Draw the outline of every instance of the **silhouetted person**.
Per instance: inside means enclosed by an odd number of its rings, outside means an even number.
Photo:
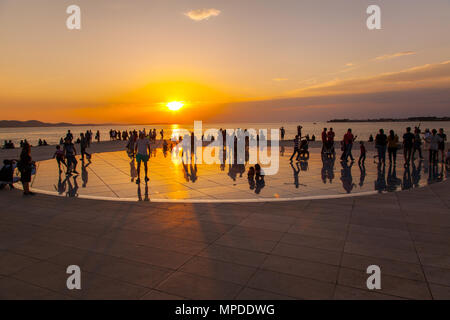
[[[293,153],[290,158],[291,163],[293,159],[296,155],[296,160],[298,161],[300,154],[300,149],[299,142],[300,144],[299,138],[300,140],[299,135],[296,135],[295,139],[294,140],[294,149]]]
[[[409,165],[412,156],[412,152],[414,145],[414,141],[415,137],[413,133],[411,132],[411,128],[407,126],[406,131],[406,132],[403,136],[403,143],[404,155],[405,165]]]
[[[446,156],[445,153],[445,146],[447,139],[447,137],[445,133],[443,128],[439,128],[439,133],[437,134],[441,139],[439,143],[438,144],[438,152],[442,153],[441,154],[442,159],[442,163],[446,162],[445,161]],[[440,155],[437,155],[437,159],[438,157]]]
[[[398,146],[399,142],[399,137],[395,134],[393,130],[390,130],[389,134],[387,138],[387,146],[389,158],[389,162],[392,163],[393,161],[394,165],[396,163]]]
[[[136,184],[140,184],[140,174],[141,162],[145,163],[144,164],[145,176],[145,182],[149,182],[148,173],[148,163],[151,151],[150,144],[150,140],[146,139],[143,133],[141,133],[135,145],[135,149],[137,165],[137,174],[138,178],[136,180]]]
[[[420,135],[420,129],[416,127],[415,129],[414,136],[414,140],[413,149],[412,158],[415,159],[415,155],[416,151],[418,151],[420,159],[423,159],[422,152],[422,139]]]
[[[363,141],[360,141],[360,156],[358,160],[358,164],[360,165],[362,164],[364,166],[366,158],[366,152],[367,154],[366,148]]]
[[[381,163],[385,164],[386,162],[386,153],[387,141],[387,137],[383,129],[380,129],[375,139],[375,146],[378,152],[378,155],[379,163]]]

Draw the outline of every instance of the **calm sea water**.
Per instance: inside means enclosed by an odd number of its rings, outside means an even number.
[[[400,135],[409,126],[413,128],[420,124],[416,122],[390,122],[368,123],[337,123],[315,122],[292,123],[288,122],[286,123],[203,123],[203,129],[215,128],[232,129],[240,128],[267,129],[279,129],[282,125],[286,130],[286,139],[291,139],[295,136],[297,125],[301,124],[303,127],[302,135],[315,135],[320,141],[321,133],[324,127],[332,127],[336,133],[336,139],[340,139],[344,135],[348,128],[352,128],[354,134],[358,136],[358,140],[367,140],[371,134],[375,135],[381,127],[387,131],[392,129]],[[65,136],[66,132],[70,129],[74,136],[78,136],[80,132],[85,132],[89,129],[95,133],[99,129],[101,136],[101,141],[109,140],[109,129],[122,130],[141,130],[145,128],[147,132],[151,129],[156,128],[159,137],[160,130],[164,128],[165,137],[169,137],[173,130],[183,128],[189,130],[193,130],[193,123],[182,125],[132,125],[102,126],[82,127],[84,126],[62,127],[17,128],[0,128],[0,139],[2,146],[4,140],[12,140],[17,146],[20,140],[27,139],[32,145],[36,145],[39,139],[44,139],[50,144],[58,144],[61,137]],[[444,128],[445,132],[450,132],[450,122],[421,122],[421,127],[422,131],[426,128]]]

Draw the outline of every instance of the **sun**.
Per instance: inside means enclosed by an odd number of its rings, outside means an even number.
[[[166,107],[167,106],[169,110],[173,111],[177,111],[181,109],[184,105],[182,102],[177,101],[174,101],[167,103]]]

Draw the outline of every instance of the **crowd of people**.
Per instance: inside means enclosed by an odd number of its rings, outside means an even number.
[[[397,163],[397,153],[402,150],[405,166],[411,165],[411,161],[416,160],[416,153],[420,159],[424,159],[423,154],[423,150],[428,150],[429,155],[428,159],[430,164],[436,164],[439,160],[444,163],[449,163],[450,157],[450,149],[445,151],[447,137],[442,128],[438,130],[434,129],[426,129],[422,135],[421,129],[417,127],[412,131],[411,127],[407,127],[402,135],[401,141],[399,135],[391,129],[388,134],[385,134],[384,129],[380,129],[375,138],[371,135],[368,142],[373,142],[376,150],[376,157],[379,163],[386,164],[386,153],[390,163]],[[350,127],[340,142],[342,153],[340,159],[345,162],[350,161],[354,163],[355,159],[352,154],[353,146],[357,138],[353,133]],[[321,154],[328,157],[335,156],[335,134],[332,128],[324,128],[322,135],[322,147]],[[367,151],[364,141],[360,141],[360,155],[358,161],[360,163],[365,163]],[[298,142],[299,138],[298,134],[294,140],[294,154],[299,152]]]
[[[15,147],[14,143],[10,140],[9,141],[5,140],[2,148],[5,149],[14,149]]]
[[[370,136],[369,142],[373,143],[376,151],[374,159],[380,166],[384,166],[387,161],[395,166],[401,151],[405,168],[412,166],[417,167],[413,161],[418,158],[422,161],[427,150],[429,166],[435,165],[440,161],[450,165],[450,150],[445,150],[447,137],[443,129],[436,129],[421,131],[420,127],[412,128],[408,127],[400,134],[391,129],[387,135],[382,128],[375,137]],[[126,147],[127,153],[131,160],[130,165],[130,173],[132,180],[136,179],[138,185],[141,181],[141,167],[144,167],[144,181],[148,183],[148,164],[152,150],[151,146],[157,139],[157,129],[121,131],[110,129],[110,141],[118,140],[127,141]],[[91,130],[81,133],[76,139],[69,129],[56,148],[53,157],[57,162],[59,173],[65,172],[66,176],[78,175],[77,166],[78,144],[79,146],[79,158],[82,162],[85,171],[84,161],[91,162],[91,154],[87,151],[94,139],[100,142],[100,131],[96,132],[95,137]],[[20,180],[23,185],[24,195],[33,195],[29,188],[31,177],[36,172],[36,166],[31,157],[31,146],[25,139],[20,142],[22,150],[19,160],[5,160],[0,173],[0,189],[8,185],[11,189],[18,178],[13,176],[16,167],[21,175]],[[245,140],[246,152],[244,161],[248,162],[248,147],[251,140],[261,141],[265,136],[249,136],[246,129],[239,129],[230,133],[221,129],[218,136],[223,139],[224,151],[223,159],[232,156],[236,157],[239,153],[229,151],[237,149],[237,141],[242,138]],[[294,149],[290,160],[298,186],[299,161],[303,168],[309,157],[308,142],[316,139],[302,134],[302,126],[298,126],[296,135],[294,139]],[[351,167],[356,160],[353,154],[353,148],[357,138],[350,127],[340,141],[340,149],[342,153],[340,159],[343,164],[343,181],[350,181],[351,173]],[[322,146],[321,151],[322,159],[335,159],[336,155],[335,144],[336,135],[333,128],[324,128],[321,135]],[[259,164],[248,168],[248,180],[251,189],[258,193],[265,186],[264,173]],[[192,148],[183,148],[182,160],[184,165],[192,159],[196,160],[195,139],[194,132],[180,137],[178,142],[189,141]],[[243,161],[235,159],[230,164],[230,177],[241,176],[246,171],[244,167],[238,165]],[[164,154],[172,150],[177,143],[170,140],[164,140],[164,132],[162,128],[159,133]],[[358,161],[359,167],[364,167],[367,153],[365,142],[360,140],[359,145],[360,152]],[[189,181],[195,182],[197,178],[196,164],[190,167],[186,165],[185,167]],[[324,166],[323,173],[324,181],[335,174]],[[280,131],[281,140],[285,140],[286,130],[281,126]],[[4,148],[15,148],[11,141],[5,141]],[[47,145],[46,141],[39,139],[38,146]],[[351,190],[354,183],[346,184],[346,190]],[[214,137],[208,136],[207,140],[214,141]],[[294,157],[298,164],[293,165]],[[225,170],[223,164],[220,169]]]

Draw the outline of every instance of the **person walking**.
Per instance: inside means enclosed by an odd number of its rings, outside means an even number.
[[[78,163],[75,156],[76,156],[76,151],[75,146],[71,140],[67,138],[66,139],[63,149],[64,151],[65,157],[67,160],[67,170],[66,175],[71,175],[72,173],[79,174],[76,170],[77,163]]]
[[[349,128],[347,132],[344,136],[343,140],[344,146],[343,161],[347,162],[348,161],[348,157],[350,157],[351,161],[354,162],[354,159],[352,153],[353,142],[355,141],[357,137],[352,134],[352,129]]]
[[[294,141],[294,149],[293,153],[290,158],[291,163],[295,155],[297,155],[296,160],[298,160],[300,155],[299,139],[300,139],[298,135],[296,135]]]
[[[367,154],[366,148],[363,141],[360,141],[360,156],[358,162],[360,166],[362,165],[364,166],[366,158],[366,152]]]
[[[58,165],[59,171],[60,174],[62,172],[61,165],[62,163],[66,168],[67,170],[67,165],[65,161],[64,151],[62,150],[61,149],[60,145],[57,145],[56,148],[56,150],[53,156],[54,159],[55,157]]]

